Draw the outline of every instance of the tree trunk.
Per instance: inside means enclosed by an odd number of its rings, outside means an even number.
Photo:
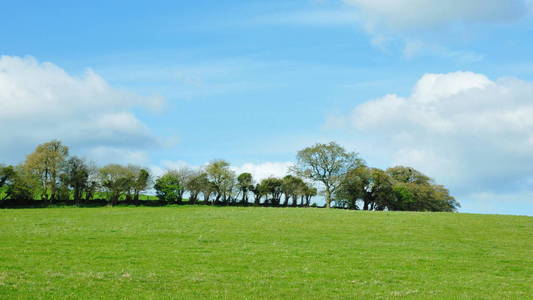
[[[245,205],[246,201],[247,203],[246,195],[246,191],[244,190],[242,190],[243,196],[242,194],[242,199],[241,201],[242,205]]]
[[[331,201],[332,201],[331,197],[331,193],[328,186],[327,188],[326,186],[326,208],[331,208]]]
[[[136,206],[140,205],[139,196],[140,192],[139,191],[135,191],[134,196],[134,201],[135,205],[138,205]]]
[[[288,206],[288,204],[289,196],[286,194],[285,194],[283,206]]]

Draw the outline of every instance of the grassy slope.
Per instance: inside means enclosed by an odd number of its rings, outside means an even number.
[[[181,298],[343,298],[347,297],[386,298],[408,296],[418,298],[533,298],[533,218],[527,217],[432,213],[377,213],[319,209],[176,207],[154,208],[123,208],[64,208],[13,210],[0,210],[0,298],[162,298],[166,297]]]

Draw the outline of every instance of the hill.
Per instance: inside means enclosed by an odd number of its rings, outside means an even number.
[[[393,297],[432,298],[533,298],[533,217],[441,213],[373,212],[303,208],[179,207],[146,207],[14,209],[0,210],[0,298],[211,298],[245,299],[260,298],[387,298]]]

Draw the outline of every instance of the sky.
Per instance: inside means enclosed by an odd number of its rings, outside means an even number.
[[[70,147],[71,152],[103,165],[112,162],[149,166],[156,174],[180,166],[201,166],[214,159],[227,159],[237,172],[250,171],[257,179],[285,174],[299,150],[314,144],[335,141],[348,150],[358,152],[369,166],[385,168],[397,165],[411,165],[447,187],[462,205],[460,212],[533,215],[533,0],[350,0],[96,1],[2,1],[0,16],[0,163],[20,163],[38,144],[57,138]]]

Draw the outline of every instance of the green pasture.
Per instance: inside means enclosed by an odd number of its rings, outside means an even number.
[[[183,206],[165,207],[130,207],[7,209],[0,210],[0,299],[171,299],[212,298],[233,299],[387,299],[392,298],[447,299],[533,299],[533,217],[443,213],[367,212],[329,209]]]

